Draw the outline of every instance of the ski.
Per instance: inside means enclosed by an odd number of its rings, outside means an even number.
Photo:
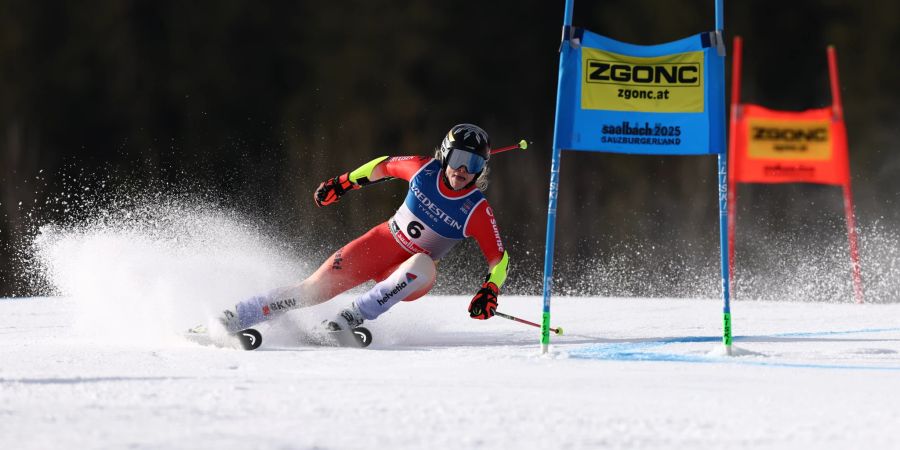
[[[248,328],[237,333],[234,335],[238,338],[241,345],[244,350],[254,350],[260,347],[262,343],[262,337],[258,330],[252,328]]]
[[[368,347],[372,341],[372,333],[367,328],[363,327],[357,327],[352,330],[353,331],[353,335],[359,347],[362,348]]]
[[[207,328],[203,325],[199,325],[188,330],[184,336],[187,340],[201,345],[221,347],[225,348],[230,347],[238,347],[246,351],[254,350],[260,347],[263,340],[260,332],[256,329],[250,328],[229,335],[229,338],[224,341],[220,339],[214,339],[208,332]]]
[[[190,341],[201,345],[225,348],[240,348],[244,350],[251,351],[260,347],[263,341],[261,333],[257,329],[250,328],[228,335],[227,340],[215,339],[209,335],[207,328],[201,324],[190,329],[184,334],[184,338]],[[364,327],[357,327],[352,329],[352,333],[348,334],[342,331],[335,331],[325,330],[314,335],[308,335],[300,342],[318,346],[364,348],[371,344],[373,337],[371,331]]]
[[[305,340],[306,343],[319,346],[338,347],[363,348],[368,347],[372,341],[372,333],[366,327],[354,327],[349,334],[342,330],[324,330],[311,334],[308,340]]]

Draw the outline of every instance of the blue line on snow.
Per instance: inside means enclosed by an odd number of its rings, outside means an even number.
[[[847,370],[900,371],[900,366],[877,366],[843,365],[777,362],[754,360],[750,360],[743,358],[651,352],[645,351],[651,348],[680,343],[715,342],[721,341],[721,337],[689,336],[632,343],[596,344],[580,348],[568,353],[570,357],[578,359],[589,359],[631,361],[687,362],[694,363],[733,363],[749,365],[790,368],[834,369]],[[887,332],[898,332],[900,328],[872,328],[856,330],[814,332],[783,333],[772,335],[772,337],[814,337],[838,335]],[[734,337],[735,342],[746,339],[751,336]],[[753,336],[757,338],[765,336]]]
[[[853,330],[837,331],[813,332],[784,333],[773,335],[777,337],[814,337],[834,335],[856,334],[867,333],[892,332],[900,331],[900,328],[872,328],[868,329]]]

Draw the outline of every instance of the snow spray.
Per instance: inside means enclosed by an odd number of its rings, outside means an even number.
[[[562,272],[582,274],[577,277],[561,277],[555,286],[561,294],[576,296],[691,298],[717,298],[720,294],[720,283],[714,241],[704,248],[679,241],[675,246],[681,251],[673,251],[660,245],[641,244],[634,241],[617,243],[605,254],[569,262],[561,261]],[[789,233],[773,233],[769,232],[756,239],[746,239],[738,245],[736,270],[732,292],[734,300],[846,303],[854,301],[851,271],[845,235],[820,235],[815,239]],[[876,223],[859,227],[864,303],[900,303],[900,233],[894,227]],[[745,225],[744,236],[750,234]]]
[[[77,221],[44,224],[38,228],[30,248],[29,274],[49,289],[51,294],[70,297],[75,303],[74,325],[89,337],[122,342],[158,342],[159,338],[205,322],[207,318],[249,296],[279,286],[299,281],[309,268],[284,246],[254,226],[248,218],[194,195],[146,193],[137,195],[124,195],[93,209]]]

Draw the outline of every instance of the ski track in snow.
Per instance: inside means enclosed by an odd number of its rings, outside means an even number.
[[[351,299],[346,296],[259,327],[264,336],[263,348],[252,352],[201,346],[182,340],[179,331],[202,319],[208,307],[189,304],[161,305],[166,313],[154,318],[151,307],[63,298],[0,299],[0,448],[234,448],[686,448],[900,448],[900,305],[733,302],[735,345],[743,356],[721,356],[721,305],[713,299],[673,299],[554,298],[552,323],[565,327],[566,336],[554,336],[551,355],[539,355],[538,329],[499,318],[483,322],[468,319],[465,309],[470,297],[432,296],[398,306],[368,326],[376,336],[370,349],[322,348],[297,344],[297,330],[314,325]],[[503,296],[500,310],[531,320],[539,319],[541,298]]]

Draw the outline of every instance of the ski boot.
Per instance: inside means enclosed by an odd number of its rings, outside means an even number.
[[[341,311],[331,320],[326,320],[322,322],[322,327],[328,340],[334,342],[337,346],[360,347],[366,347],[371,343],[372,337],[371,333],[367,328],[359,326],[364,322],[364,317],[355,302]]]
[[[259,347],[262,343],[262,337],[258,330],[251,328],[244,328],[238,314],[227,308],[218,318],[219,323],[223,326],[228,335],[237,338],[242,348],[246,350],[253,350]]]

